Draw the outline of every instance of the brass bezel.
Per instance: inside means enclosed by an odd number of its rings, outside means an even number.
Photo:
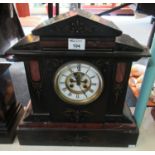
[[[59,67],[56,72],[54,78],[54,88],[56,93],[61,100],[68,104],[75,105],[86,105],[91,103],[97,99],[101,94],[103,90],[104,86],[104,82],[103,82],[104,80],[102,75],[101,77],[101,74],[99,70],[98,71],[97,67],[90,63],[85,61],[77,60],[75,61],[68,62]],[[63,69],[69,65],[76,64],[80,64],[78,63],[84,64],[90,66],[95,69],[96,73],[96,74],[98,77],[100,82],[99,87],[95,94],[88,98],[89,99],[81,100],[73,100],[69,98],[68,98],[62,94],[58,86],[58,78]]]

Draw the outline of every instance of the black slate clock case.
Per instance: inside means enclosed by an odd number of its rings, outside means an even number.
[[[99,146],[122,146],[135,145],[138,137],[138,129],[129,109],[125,101],[126,92],[128,84],[129,75],[132,62],[140,58],[149,56],[148,50],[142,46],[135,40],[129,36],[122,33],[113,23],[109,21],[81,10],[75,10],[77,11],[70,12],[57,16],[46,21],[34,29],[31,34],[25,37],[9,51],[6,53],[9,55],[14,55],[15,60],[24,61],[31,99],[25,117],[19,126],[18,132],[18,136],[20,144],[29,145],[66,145]],[[55,92],[53,83],[55,74],[58,68],[63,64],[78,60],[91,63],[100,71],[104,81],[104,88],[102,93],[98,99],[87,105],[70,105],[61,100]],[[85,39],[85,50],[69,49],[68,42],[68,38],[75,39]]]
[[[35,89],[32,90],[32,95],[34,95],[34,99],[35,98],[39,97],[37,103],[36,101],[36,105],[33,106],[34,111],[36,111],[36,113],[50,113],[50,118],[51,116],[52,121],[57,122],[57,121],[66,122],[100,122],[104,121],[104,114],[107,106],[106,102],[107,104],[109,102],[110,94],[111,83],[109,79],[111,77],[112,73],[110,69],[111,66],[106,63],[102,62],[103,63],[97,61],[102,61],[99,58],[96,60],[93,60],[93,58],[85,58],[75,57],[77,58],[72,57],[66,58],[68,57],[58,58],[60,57],[56,57],[49,59],[47,58],[39,64],[42,77],[41,76],[42,84],[41,88],[38,93],[36,90],[36,85],[31,84],[31,87]],[[76,61],[79,60],[83,60],[84,62],[88,62],[96,66],[100,71],[104,79],[104,89],[102,93],[99,98],[92,103],[91,103],[87,105],[72,105],[62,101],[56,93],[54,87],[54,80],[55,74],[58,68],[65,63],[70,62]],[[41,95],[37,96],[39,92],[40,94]],[[45,68],[49,68],[47,69],[45,71]],[[56,63],[54,62],[57,61]],[[78,117],[76,116],[79,115]]]

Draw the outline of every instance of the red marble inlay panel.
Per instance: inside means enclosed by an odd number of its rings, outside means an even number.
[[[119,63],[117,64],[116,75],[116,80],[115,78],[116,82],[120,83],[123,82],[125,76],[126,68],[126,63]]]
[[[40,81],[41,77],[40,79],[40,74],[39,65],[38,61],[34,60],[31,60],[29,63],[31,75],[32,80],[36,82]]]

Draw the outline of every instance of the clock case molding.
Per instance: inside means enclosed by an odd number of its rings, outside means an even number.
[[[34,29],[31,34],[22,39],[11,49],[7,53],[8,58],[11,54],[14,58],[14,61],[24,61],[29,89],[31,98],[31,101],[28,105],[24,118],[20,124],[18,130],[18,136],[20,144],[27,145],[71,145],[94,146],[123,146],[134,145],[136,144],[139,132],[134,119],[125,101],[125,99],[130,71],[132,62],[137,60],[142,57],[146,57],[150,56],[149,51],[138,43],[136,40],[125,34],[113,23],[100,17],[81,10],[75,10],[52,18],[44,22]],[[53,83],[55,73],[59,67],[65,63],[69,62],[79,60],[88,62],[96,66],[104,78],[104,88],[100,97],[92,103],[87,105],[77,106],[66,104],[55,94]],[[85,39],[86,41],[85,50],[68,50],[68,38]]]

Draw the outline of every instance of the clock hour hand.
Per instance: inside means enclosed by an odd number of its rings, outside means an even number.
[[[81,82],[81,73],[77,73],[76,79],[77,81],[77,85],[80,86]]]
[[[75,72],[77,73],[73,73],[73,75],[76,80],[77,85],[79,86],[81,83],[81,73]]]
[[[69,70],[72,74],[75,79],[75,80],[70,81],[73,82],[77,82],[78,81],[77,77],[77,73],[73,72],[73,71],[69,66],[68,68]]]

